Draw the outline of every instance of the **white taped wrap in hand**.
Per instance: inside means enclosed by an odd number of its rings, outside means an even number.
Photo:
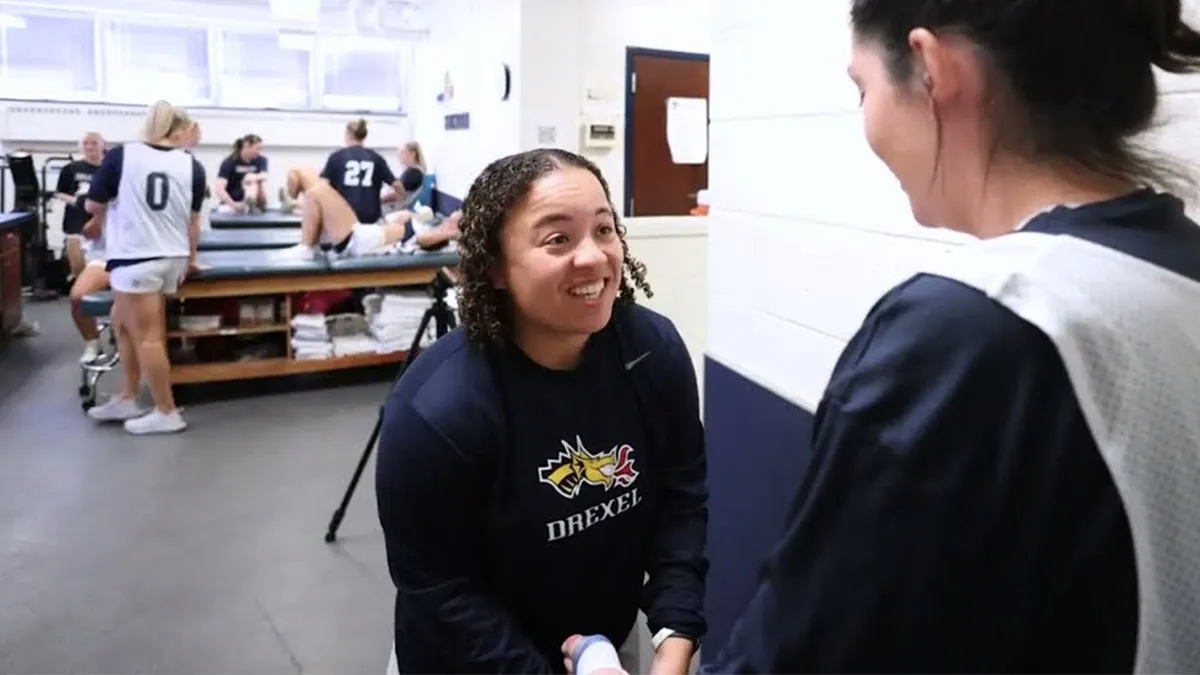
[[[607,638],[601,635],[590,635],[583,638],[572,652],[572,671],[574,675],[594,675],[605,671],[618,673],[623,672],[616,648]]]

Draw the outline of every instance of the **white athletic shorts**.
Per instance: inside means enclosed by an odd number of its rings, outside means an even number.
[[[170,294],[177,291],[186,273],[189,259],[176,257],[152,260],[115,268],[110,273],[110,285],[113,291],[124,293],[139,293],[143,294],[156,293]]]
[[[379,225],[358,223],[354,226],[347,246],[342,253],[342,256],[357,257],[382,254],[385,245],[386,235],[383,227]]]

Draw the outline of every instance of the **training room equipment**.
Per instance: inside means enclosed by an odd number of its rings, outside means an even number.
[[[209,218],[213,230],[230,229],[276,229],[301,228],[301,218],[300,214],[285,213],[276,209],[269,209],[259,213],[251,213],[231,214],[214,211]]]
[[[32,154],[19,151],[7,155],[7,163],[14,187],[13,212],[29,212],[35,216],[25,223],[22,234],[23,254],[23,265],[22,284],[29,289],[28,294],[31,299],[37,301],[54,300],[59,294],[53,289],[65,285],[65,276],[48,245],[45,219],[38,217],[46,196],[41,190]]]
[[[430,291],[433,301],[422,317],[418,329],[405,358],[395,377],[397,382],[419,353],[421,340],[425,335],[430,322],[434,321],[437,338],[441,338],[455,328],[457,322],[455,314],[446,301],[446,295],[452,287],[454,283],[449,273],[444,269],[438,269],[430,286]],[[351,500],[380,435],[385,407],[381,404],[376,422],[358,462],[342,499],[332,516],[324,536],[324,542],[331,543],[336,541],[338,530]],[[437,254],[442,255],[458,255],[456,254]]]
[[[23,263],[23,251],[22,238],[32,222],[36,220],[35,214],[28,212],[13,212],[0,214],[0,344],[2,346],[23,321],[23,293],[22,289]]]
[[[97,385],[102,377],[116,368],[120,361],[119,351],[117,347],[115,332],[111,329],[110,318],[113,299],[110,290],[84,296],[81,303],[83,313],[96,320],[99,333],[98,342],[102,350],[94,360],[81,364],[81,383],[78,391],[81,401],[81,406],[84,412],[95,406]]]
[[[268,250],[202,251],[197,259],[203,269],[189,276],[176,295],[168,299],[168,353],[172,386],[317,373],[401,363],[406,359],[407,351],[374,352],[317,359],[302,359],[292,352],[293,298],[312,292],[428,286],[437,278],[438,270],[459,265],[457,253],[402,254],[330,261],[324,256],[302,261],[293,253]],[[86,403],[94,400],[97,381],[117,364],[102,359],[98,368],[86,369],[80,395]],[[111,294],[101,293],[86,298],[84,308],[89,315],[106,322],[111,308]],[[233,306],[237,317],[206,316],[202,306],[212,302]],[[243,349],[233,358],[211,342],[238,342]],[[254,341],[268,342],[269,350],[257,350]],[[218,353],[227,358],[205,358]],[[246,309],[254,309],[252,317],[245,314]]]
[[[296,358],[291,341],[294,297],[313,292],[402,287],[425,287],[434,281],[438,269],[459,265],[458,253],[400,254],[330,260],[321,254],[304,260],[293,251],[263,250],[200,251],[198,260],[201,270],[189,276],[176,295],[177,304],[168,327],[168,349],[171,362],[170,378],[174,386],[323,372],[403,362],[406,352],[368,353],[317,359]],[[210,324],[197,323],[213,313],[201,308],[210,301],[260,308],[252,321],[217,320]],[[235,358],[206,358],[206,353],[218,351],[219,343],[237,343],[241,354]],[[244,343],[263,342],[264,350],[251,349]]]

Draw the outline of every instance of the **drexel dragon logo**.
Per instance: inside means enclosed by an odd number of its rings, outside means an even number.
[[[633,448],[627,444],[614,447],[607,452],[592,454],[584,446],[581,439],[577,435],[575,448],[566,441],[562,441],[563,451],[538,470],[540,482],[550,485],[561,495],[569,499],[575,497],[583,484],[602,487],[607,491],[614,487],[627,487],[634,483],[640,472],[634,468]]]

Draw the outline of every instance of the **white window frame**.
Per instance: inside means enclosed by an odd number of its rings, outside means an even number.
[[[168,89],[156,96],[149,96],[146,100],[136,101],[123,100],[119,101],[113,100],[112,86],[105,87],[104,100],[113,105],[146,105],[159,97],[179,105],[189,107],[214,107],[216,100],[216,89],[214,78],[212,56],[212,29],[206,26],[190,26],[178,21],[168,21],[152,17],[121,17],[103,18],[104,25],[104,47],[106,76],[106,83],[110,85],[114,78],[127,77],[120,73],[113,72],[117,64],[123,61],[122,55],[117,53],[118,45],[114,28],[118,26],[159,27],[177,30],[188,30],[201,32],[205,34],[208,62],[206,75],[209,89],[207,98],[183,97],[174,95]],[[161,90],[163,86],[160,80],[153,86]]]
[[[238,105],[226,100],[225,92],[218,90],[216,98],[217,107],[228,109],[272,109],[304,111],[316,110],[313,73],[317,59],[315,44],[317,36],[311,35],[313,47],[304,51],[308,51],[307,88],[307,104],[300,107],[285,105],[267,107]],[[217,59],[211,62],[217,66],[213,69],[214,75],[218,80],[225,80],[225,48],[227,38],[232,35],[241,36],[256,36],[272,37],[277,40],[283,40],[280,33],[251,27],[242,29],[227,28],[214,31],[213,50]],[[300,33],[290,33],[297,35],[299,40],[310,36]]]
[[[409,101],[412,45],[411,41],[382,37],[367,37],[336,35],[323,35],[318,37],[317,46],[318,78],[319,87],[315,93],[315,103],[323,110],[331,112],[348,113],[361,111],[376,114],[403,116],[408,113]],[[343,45],[349,45],[360,51],[395,52],[398,80],[401,91],[394,97],[345,96],[327,93],[325,86],[327,64],[332,49],[341,49]],[[395,107],[379,105],[378,100],[395,100]],[[379,45],[373,49],[362,49],[363,45]]]
[[[12,100],[49,100],[69,102],[98,102],[104,100],[104,82],[101,74],[103,45],[97,30],[97,19],[94,13],[82,12],[58,11],[47,9],[0,3],[0,14],[8,14],[24,18],[50,18],[84,22],[90,20],[93,26],[92,65],[95,77],[95,89],[91,91],[81,90],[66,90],[54,95],[31,96],[13,95],[7,81],[8,29],[3,30],[2,44],[4,60],[0,68],[0,96]]]

